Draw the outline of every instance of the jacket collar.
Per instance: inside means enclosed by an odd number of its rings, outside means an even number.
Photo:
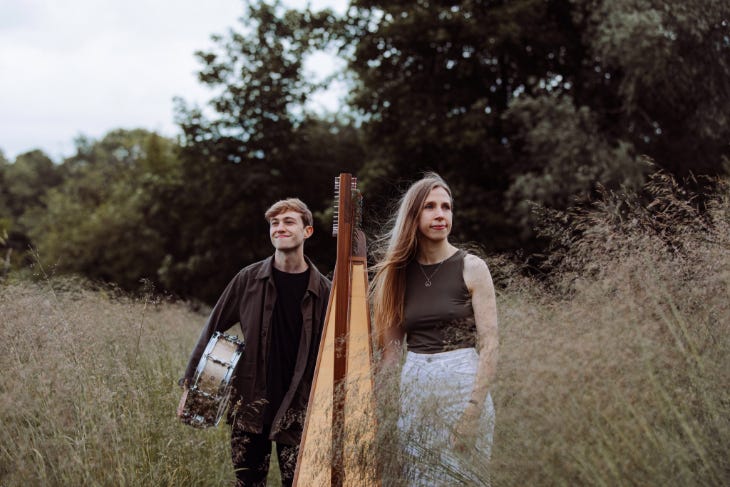
[[[320,274],[319,271],[309,258],[305,254],[304,258],[308,265],[310,270],[309,280],[307,290],[318,297],[320,295],[318,283]],[[272,255],[264,260],[256,275],[256,279],[273,279],[273,270],[274,256]]]

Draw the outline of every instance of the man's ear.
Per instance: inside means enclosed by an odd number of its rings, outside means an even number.
[[[309,225],[304,227],[304,238],[306,239],[310,237],[313,234],[314,230],[313,226]]]

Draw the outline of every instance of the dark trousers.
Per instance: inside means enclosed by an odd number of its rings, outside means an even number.
[[[233,425],[231,435],[231,444],[232,460],[236,475],[236,487],[252,487],[265,486],[269,468],[272,442],[268,437],[269,427],[264,426],[264,430],[260,435],[243,431],[240,427]],[[292,485],[295,470],[299,447],[276,442],[276,449],[281,478],[282,486],[288,487]]]

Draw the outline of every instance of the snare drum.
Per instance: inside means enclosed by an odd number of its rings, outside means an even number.
[[[217,426],[229,402],[231,391],[231,381],[234,370],[244,350],[244,343],[237,337],[216,331],[209,341],[197,367],[192,384],[183,393],[178,410],[178,415],[182,422],[198,428]]]

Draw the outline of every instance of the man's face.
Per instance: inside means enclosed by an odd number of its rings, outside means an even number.
[[[304,241],[313,233],[313,227],[304,225],[301,214],[295,211],[286,211],[275,216],[270,219],[270,237],[273,245],[276,250],[285,251],[295,250],[303,245]]]

